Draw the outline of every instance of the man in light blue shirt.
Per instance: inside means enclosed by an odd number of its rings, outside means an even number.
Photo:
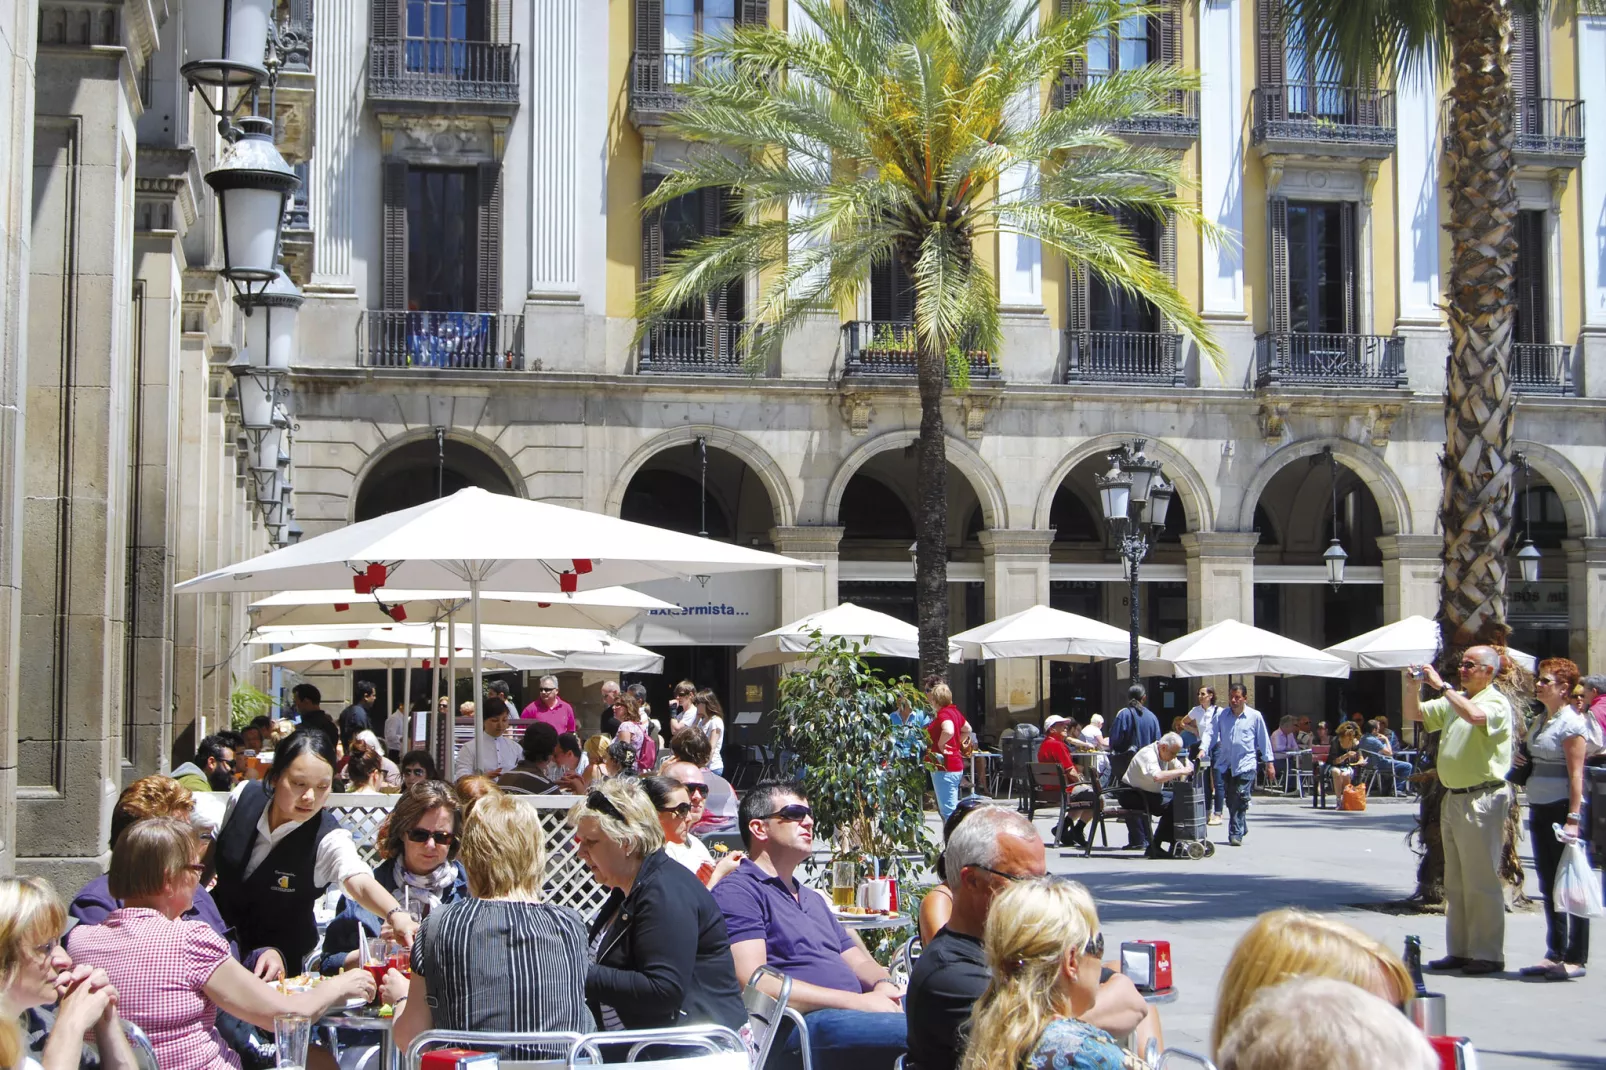
[[[1260,712],[1247,705],[1246,686],[1236,681],[1229,688],[1229,706],[1217,719],[1217,729],[1210,742],[1209,759],[1213,769],[1220,769],[1225,779],[1226,804],[1229,814],[1229,845],[1240,846],[1247,831],[1247,815],[1256,775],[1257,758],[1265,767],[1268,778],[1275,778],[1274,756],[1265,723]]]

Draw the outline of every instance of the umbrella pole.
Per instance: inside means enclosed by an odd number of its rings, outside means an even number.
[[[434,728],[434,749],[438,766],[443,775],[452,768],[453,756],[453,722],[451,714],[450,703],[444,716],[439,715],[437,711],[440,681],[440,628],[437,620],[434,629],[434,657],[432,662],[431,691],[427,715]]]
[[[1046,721],[1048,701],[1047,688],[1043,678],[1044,666],[1044,659],[1040,654],[1037,659],[1037,672],[1040,697],[1039,727]]]
[[[475,701],[475,739],[477,748],[483,724],[483,673],[481,661],[480,609],[480,582],[476,574],[470,579],[471,609],[472,657],[473,692]]]

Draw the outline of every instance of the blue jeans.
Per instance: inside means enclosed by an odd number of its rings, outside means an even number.
[[[963,771],[950,772],[939,770],[932,770],[931,776],[938,809],[941,818],[944,822],[957,806]]]
[[[1212,766],[1208,771],[1206,782],[1207,808],[1210,812],[1218,816],[1222,814],[1224,802],[1224,770],[1218,766]]]
[[[1247,813],[1250,803],[1256,775],[1253,770],[1248,773],[1225,776],[1225,800],[1229,817],[1228,824],[1229,838],[1242,839],[1247,835]]]
[[[907,1050],[907,1022],[905,1014],[824,1008],[805,1015],[810,1046],[811,1064],[817,1070],[891,1070],[899,1056]],[[769,1070],[795,1070],[801,1066],[800,1044],[795,1029],[788,1028],[782,1041],[773,1049],[768,1064]]]

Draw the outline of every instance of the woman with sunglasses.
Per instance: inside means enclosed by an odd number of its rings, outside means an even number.
[[[586,996],[600,1027],[610,1030],[713,1024],[741,1032],[748,1024],[722,911],[698,878],[664,852],[665,834],[649,791],[632,779],[614,779],[595,786],[568,814],[576,833],[578,853],[600,883],[613,890],[590,924],[593,963],[587,975]],[[685,800],[685,790],[678,785],[664,797]]]
[[[1104,941],[1093,899],[1083,885],[1060,878],[1018,880],[996,894],[988,914],[983,942],[992,979],[972,1014],[970,1038],[961,1065],[962,1070],[1021,1068],[1028,1070],[1144,1070],[1147,1064],[1123,1051],[1112,1036],[1082,1020],[1095,1003],[1101,976]]]
[[[433,758],[428,751],[420,749],[407,752],[401,759],[402,789],[405,792],[421,782],[442,780]]]
[[[643,777],[640,782],[652,802],[665,838],[664,850],[672,858],[697,875],[706,887],[711,887],[735,868],[744,855],[740,852],[728,852],[717,864],[705,844],[690,831],[694,822],[693,814],[701,809],[701,804],[692,801],[687,784],[666,774]]]
[[[1584,790],[1583,775],[1586,753],[1586,714],[1580,714],[1568,700],[1580,674],[1576,663],[1566,658],[1550,658],[1538,664],[1534,692],[1545,711],[1527,732],[1526,749],[1533,768],[1525,785],[1537,879],[1542,896],[1547,924],[1547,948],[1544,960],[1519,972],[1561,982],[1584,976],[1588,956],[1589,920],[1556,910],[1552,884],[1565,846],[1557,839],[1552,826],[1559,826],[1573,838],[1579,835]]]
[[[256,964],[257,975],[269,980],[298,971],[319,942],[313,908],[330,883],[338,883],[347,895],[389,923],[399,941],[409,945],[417,923],[372,876],[351,835],[325,807],[334,782],[336,759],[332,739],[319,729],[301,729],[278,745],[267,778],[242,784],[232,794],[209,860],[217,875],[212,895],[222,916],[235,930],[242,955],[266,947]]]

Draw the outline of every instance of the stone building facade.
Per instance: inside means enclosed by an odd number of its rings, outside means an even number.
[[[714,685],[733,715],[764,708],[773,680],[734,667],[743,637],[843,599],[908,612],[916,394],[900,346],[904,285],[891,268],[873,277],[857,307],[820,312],[787,340],[768,369],[750,377],[729,359],[751,285],[633,346],[636,288],[678,241],[717,225],[729,205],[709,197],[643,221],[638,198],[687,151],[662,126],[689,71],[689,38],[743,19],[797,27],[804,16],[790,0],[372,0],[282,11],[311,41],[304,70],[286,70],[277,96],[282,152],[308,179],[286,236],[286,262],[307,295],[289,388],[296,518],[309,535],[470,484],[733,539],[822,562],[823,570],[680,592],[685,619],[647,621],[631,634],[667,653],[666,674]],[[1169,527],[1141,572],[1144,630],[1161,639],[1231,616],[1323,645],[1403,615],[1434,612],[1441,536],[1436,528],[1444,375],[1441,94],[1429,78],[1347,88],[1271,18],[1265,0],[1202,0],[1134,21],[1090,59],[1088,76],[1139,60],[1200,68],[1204,87],[1169,120],[1127,132],[1180,153],[1208,215],[1238,239],[1217,250],[1183,227],[1144,235],[1228,350],[1219,374],[1145,309],[1121,303],[1028,242],[1000,239],[981,251],[998,276],[1006,340],[949,409],[952,617],[956,630],[1041,602],[1124,622],[1128,590],[1100,518],[1092,481],[1110,448],[1141,437],[1179,489]],[[181,88],[182,0],[160,10],[133,0],[1,0],[4,297],[0,302],[0,779],[0,863],[72,878],[99,863],[110,801],[122,781],[183,759],[199,731],[222,723],[234,680],[265,684],[242,645],[245,598],[171,596],[171,583],[263,549],[224,371],[240,333],[218,266],[217,220],[201,178],[219,150],[208,116]],[[1585,140],[1583,114],[1606,114],[1606,16],[1549,14],[1519,32],[1522,231],[1518,436],[1530,467],[1518,510],[1544,557],[1540,584],[1512,590],[1517,645],[1606,666],[1606,279],[1591,226],[1606,210],[1606,165]],[[955,668],[963,706],[995,726],[1051,709],[1085,714],[1117,704],[1113,669],[1003,663]],[[1397,681],[1362,673],[1349,683],[1260,680],[1256,700],[1267,712],[1404,712]],[[1335,534],[1350,554],[1346,585],[1328,588],[1319,555]],[[1163,715],[1189,707],[1188,682],[1154,681]],[[333,701],[349,693],[349,677],[318,680]]]

